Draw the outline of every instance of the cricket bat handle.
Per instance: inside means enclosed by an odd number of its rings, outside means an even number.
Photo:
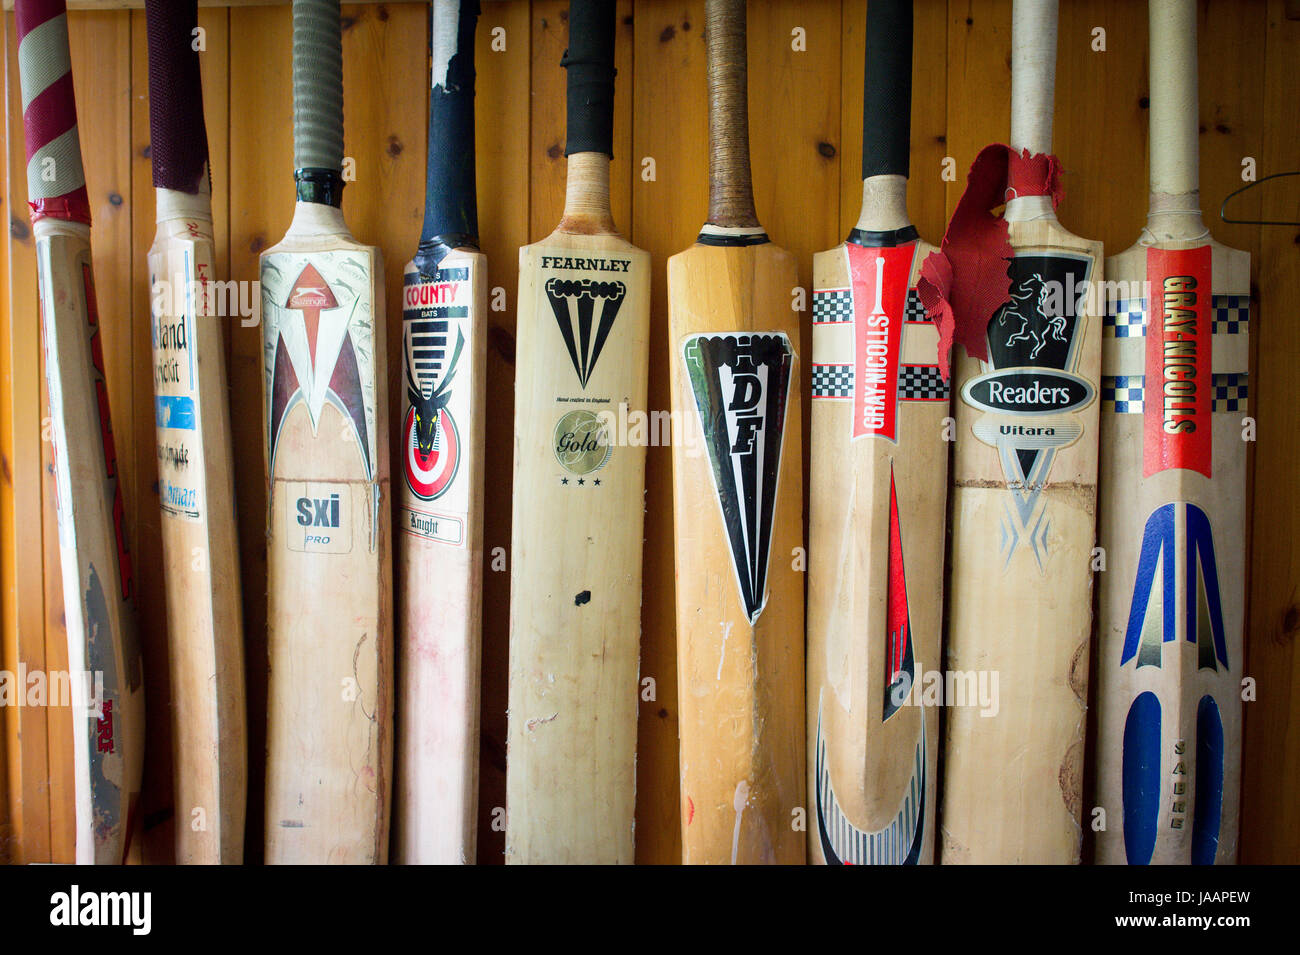
[[[15,13],[27,156],[28,199],[33,223],[47,217],[90,225],[91,219],[80,147],[67,34],[65,0],[27,0],[16,5]]]
[[[707,0],[705,18],[709,104],[709,162],[710,202],[708,222],[716,226],[750,228],[759,227],[754,205],[749,154],[747,110],[746,0]]]
[[[598,0],[572,0],[569,13],[569,45],[560,63],[567,71],[566,99],[567,117],[566,156],[584,152],[598,152],[612,159],[614,80],[616,71],[613,63],[615,12],[614,4]]]
[[[1018,151],[1028,149],[1031,154],[1051,153],[1058,18],[1058,0],[1014,0],[1012,34],[1011,146]]]
[[[570,5],[569,45],[560,63],[566,69],[567,122],[565,154],[567,158],[566,199],[561,228],[581,232],[594,228],[603,233],[616,233],[610,206],[609,183],[613,128],[615,6],[602,0],[573,0]]]
[[[1197,35],[1197,14],[1194,0],[1150,0],[1150,73],[1150,187],[1152,194],[1191,198],[1188,210],[1199,213],[1198,184]]]
[[[873,0],[867,10],[866,59],[864,86],[862,179],[885,175],[907,176],[909,172],[910,139],[911,68],[913,23],[912,0]]]
[[[418,272],[429,277],[435,273],[439,262],[452,248],[478,248],[475,159],[474,68],[474,38],[479,9],[479,0],[436,0],[431,8],[432,68],[428,139],[425,213],[421,237],[414,260]]]
[[[202,108],[202,89],[198,54],[193,48],[193,31],[197,23],[197,0],[168,0],[146,5],[149,63],[150,125],[153,186],[193,195],[207,190],[208,146]]]
[[[295,175],[298,182],[298,201],[338,206],[343,182],[340,176],[343,154],[343,106],[341,22],[339,0],[293,0],[293,84]]]

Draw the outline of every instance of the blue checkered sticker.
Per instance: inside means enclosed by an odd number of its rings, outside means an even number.
[[[1144,375],[1119,375],[1117,376],[1101,376],[1102,410],[1118,413],[1139,413],[1143,411]]]
[[[1146,299],[1121,299],[1109,303],[1103,322],[1103,334],[1117,338],[1136,337],[1144,337],[1146,329]]]
[[[1212,378],[1213,385],[1212,412],[1241,412],[1247,410],[1248,386],[1248,376],[1244,374],[1214,374]]]
[[[1249,295],[1216,295],[1211,298],[1213,311],[1212,334],[1239,334],[1248,331],[1249,307]]]

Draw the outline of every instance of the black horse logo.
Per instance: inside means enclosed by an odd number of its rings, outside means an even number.
[[[415,414],[415,432],[418,450],[425,457],[432,453],[438,433],[438,424],[442,410],[450,400],[451,394],[450,388],[464,344],[463,332],[457,328],[457,341],[445,374],[435,387],[431,387],[426,395],[413,368],[410,349],[405,349],[406,375],[408,398]]]

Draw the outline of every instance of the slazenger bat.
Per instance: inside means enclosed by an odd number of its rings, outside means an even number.
[[[268,863],[382,863],[387,860],[392,737],[392,598],[384,287],[381,252],[352,238],[341,212],[343,140],[340,14],[338,0],[293,0],[296,209],[287,235],[261,257],[268,498],[268,641],[269,655],[265,857]]]
[[[215,278],[209,172],[198,53],[191,47],[198,14],[195,0],[148,0],[146,5],[149,51],[151,155],[159,227],[148,259],[151,286],[156,427],[172,697],[176,858],[179,863],[215,864],[243,862],[247,770],[242,615],[222,319],[214,314],[210,283]]]
[[[1013,9],[1011,141],[1004,178],[1007,200],[1004,215],[1012,256],[993,265],[1009,283],[1009,296],[979,335],[987,358],[962,357],[954,380],[957,431],[954,466],[947,659],[954,687],[986,689],[982,699],[947,700],[940,862],[945,863],[1072,863],[1080,860],[1083,756],[1092,605],[1101,321],[1090,287],[1102,280],[1101,244],[1067,233],[1054,216],[1057,164],[1051,152],[1057,17],[1057,0],[1015,0]]]
[[[872,0],[867,15],[863,151],[864,199],[859,222],[842,245],[814,256],[808,638],[809,858],[830,864],[923,863],[933,862],[939,718],[918,705],[922,675],[939,668],[948,446],[942,438],[950,392],[935,362],[937,334],[914,289],[922,261],[934,248],[920,240],[906,213],[912,44],[912,0]]]
[[[645,408],[647,386],[650,256],[627,242],[617,231],[610,211],[609,168],[612,151],[615,4],[598,0],[572,0],[569,16],[566,198],[564,216],[551,236],[520,250],[511,580],[506,857],[507,863],[632,863],[633,853],[645,447],[615,443],[617,416]]]
[[[710,211],[696,244],[668,260],[668,276],[672,407],[687,436],[673,452],[683,862],[690,863],[804,863],[805,836],[793,827],[793,814],[804,802],[803,574],[793,566],[794,549],[802,546],[801,434],[798,394],[798,314],[791,310],[791,290],[798,284],[794,256],[770,243],[755,214],[749,166],[744,0],[709,0],[705,7],[709,83]]]
[[[414,258],[405,268],[403,295],[403,359],[402,470],[397,509],[397,594],[399,673],[397,777],[394,808],[395,854],[401,863],[458,864],[474,862],[476,846],[481,618],[483,468],[487,261],[478,250],[474,142],[474,39],[479,0],[435,0],[432,6],[433,63],[424,228]]]
[[[77,862],[122,864],[132,837],[140,791],[144,742],[143,674],[132,603],[132,567],[105,379],[103,342],[94,290],[90,242],[90,212],[78,136],[64,0],[17,0],[15,11],[28,164],[27,186],[36,248],[52,438],[69,673],[74,684],[86,682],[90,707],[74,697],[74,771]]]
[[[1099,577],[1097,803],[1106,809],[1106,828],[1097,833],[1097,860],[1108,863],[1228,864],[1236,861],[1241,750],[1246,498],[1246,447],[1240,430],[1247,408],[1250,255],[1214,242],[1201,218],[1198,188],[1196,5],[1192,0],[1152,0],[1150,5],[1151,135],[1150,205],[1146,227],[1135,246],[1107,260],[1106,271],[1116,295],[1108,304],[1103,342],[1100,538],[1109,566]]]

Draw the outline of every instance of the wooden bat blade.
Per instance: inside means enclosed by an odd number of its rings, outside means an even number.
[[[58,505],[58,523],[68,643],[68,670],[73,693],[77,863],[121,865],[130,844],[140,795],[144,746],[144,709],[142,664],[131,599],[132,569],[104,373],[103,348],[94,288],[87,226],[45,218],[34,223]]]
[[[685,439],[673,453],[683,858],[684,863],[804,863],[805,835],[791,824],[804,799],[803,573],[798,561],[803,543],[797,313],[791,309],[791,291],[798,283],[793,255],[767,243],[746,246],[696,245],[668,260],[668,286],[673,410]]]
[[[1101,320],[1092,288],[1103,279],[1102,245],[1070,234],[1050,217],[1010,222],[1012,298],[988,322],[989,361],[960,358],[955,379],[957,438],[955,450],[947,661],[955,686],[946,717],[942,863],[1074,863],[1080,858],[1083,756],[1091,623]]]
[[[507,863],[631,863],[633,859],[645,442],[627,438],[627,416],[645,408],[647,387],[650,257],[617,235],[581,235],[558,230],[547,239],[521,249],[516,394],[512,554],[506,857]]]
[[[1207,864],[1236,862],[1241,751],[1246,499],[1246,446],[1242,432],[1247,406],[1250,255],[1204,238],[1135,246],[1107,261],[1107,275],[1115,292],[1107,315],[1103,346],[1100,542],[1107,559],[1106,573],[1099,575],[1097,798],[1107,812],[1107,827],[1096,835],[1099,863]]]
[[[392,735],[392,607],[384,312],[383,268],[379,250],[352,240],[337,208],[300,202],[290,234],[261,258],[268,475],[268,701],[266,855],[267,863],[383,863],[387,856]]]
[[[402,463],[397,512],[398,629],[401,634],[395,851],[402,863],[465,864],[475,860],[477,802],[484,453],[487,259],[476,251],[457,249],[444,256],[431,280],[423,281],[414,263],[407,264],[404,287]]]
[[[918,240],[896,246],[864,248],[851,242],[814,256],[810,519],[808,593],[808,728],[809,858],[815,863],[873,864],[933,862],[939,715],[924,705],[924,678],[940,669],[948,442],[945,437],[949,390],[936,365],[938,334],[914,291],[923,260],[934,248]]]
[[[162,223],[148,258],[151,279],[156,430],[163,551],[168,566],[165,577],[172,702],[177,861],[184,864],[237,864],[243,861],[247,771],[242,612],[237,543],[233,509],[234,489],[222,322],[213,312],[213,247],[210,220],[171,218]]]

